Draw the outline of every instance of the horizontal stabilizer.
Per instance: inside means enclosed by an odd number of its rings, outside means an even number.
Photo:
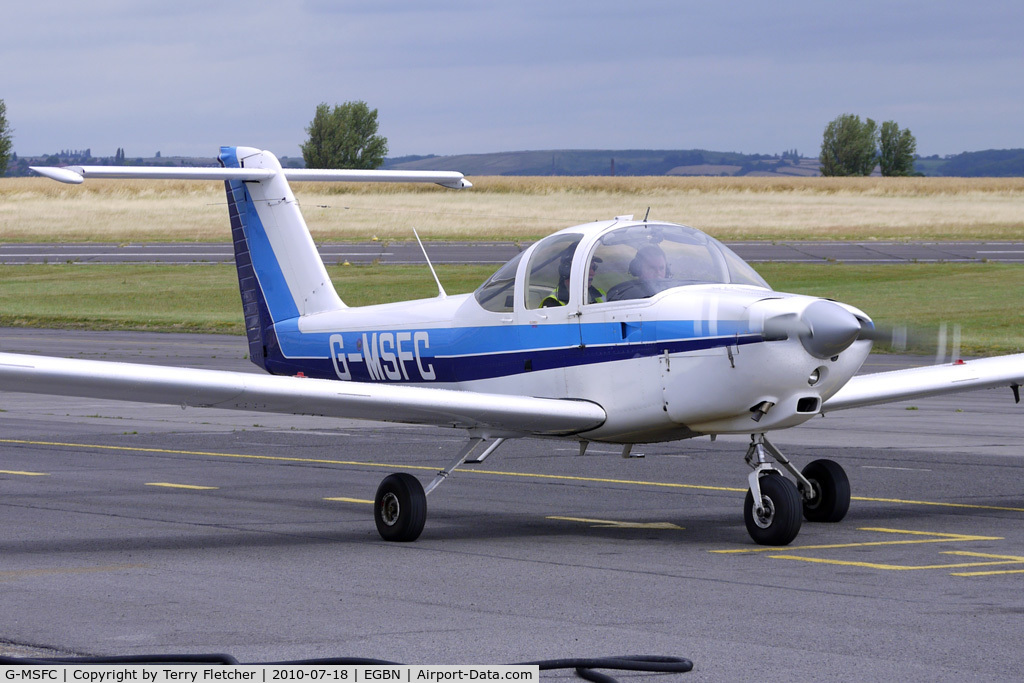
[[[264,180],[274,177],[276,171],[259,168],[214,168],[127,166],[88,166],[40,167],[32,166],[32,170],[51,179],[70,184],[79,184],[88,178],[121,178],[187,180],[238,180],[243,181]],[[455,189],[464,189],[472,186],[462,173],[449,171],[403,171],[336,169],[283,169],[284,177],[290,181],[355,182],[432,183]]]

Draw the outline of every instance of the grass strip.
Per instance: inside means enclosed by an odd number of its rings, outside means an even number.
[[[221,264],[177,266],[56,264],[0,266],[0,326],[137,330],[243,334],[241,308],[234,266]],[[962,325],[962,350],[966,355],[1024,352],[1024,266],[991,263],[868,265],[759,263],[758,270],[777,290],[828,297],[859,307],[879,323],[901,323],[917,328],[935,327],[944,322]],[[351,306],[433,297],[438,292],[426,266],[362,266],[332,266],[327,269],[343,300]],[[494,270],[494,266],[437,266],[438,274],[449,294],[471,291]]]

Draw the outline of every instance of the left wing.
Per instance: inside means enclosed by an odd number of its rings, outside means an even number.
[[[292,414],[352,418],[472,429],[484,437],[538,435],[551,436],[572,434],[596,428],[606,420],[604,408],[591,401],[502,395],[434,388],[389,385],[199,369],[0,353],[0,390],[200,407],[210,407]]]
[[[824,402],[821,412],[844,409],[964,391],[1002,387],[1011,387],[1019,401],[1019,387],[1024,384],[1024,353],[974,360],[856,376],[833,396]]]

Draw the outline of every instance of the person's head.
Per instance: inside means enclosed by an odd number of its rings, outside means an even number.
[[[592,258],[589,266],[588,281],[588,286],[592,285],[594,277],[598,269],[598,264],[602,263],[604,260],[596,256]]]
[[[656,280],[666,278],[668,269],[666,256],[658,245],[649,244],[639,249],[629,268],[631,274],[641,280]]]

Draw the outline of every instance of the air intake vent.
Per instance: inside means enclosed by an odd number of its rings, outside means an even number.
[[[818,413],[820,406],[820,397],[814,396],[799,398],[796,409],[798,413]]]

